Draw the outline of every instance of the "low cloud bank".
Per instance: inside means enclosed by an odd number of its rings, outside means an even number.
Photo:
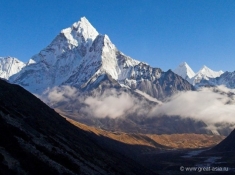
[[[135,107],[136,109],[136,104],[135,100],[130,97],[127,93],[123,93],[117,96],[113,95],[114,96],[108,96],[104,95],[104,96],[100,98],[98,97],[89,97],[84,100],[84,103],[88,105],[82,109],[84,112],[88,113],[92,116],[94,116],[100,118],[106,117],[115,118],[122,116],[126,113],[129,113],[134,110]]]
[[[67,86],[63,86],[61,87],[57,87],[47,90],[43,95],[43,99],[46,103],[51,104],[56,104],[62,102],[70,103],[71,108],[76,108],[76,105],[85,104],[81,107],[80,111],[88,114],[91,116],[101,118],[108,117],[113,118],[122,117],[132,113],[136,113],[148,117],[157,117],[162,115],[175,116],[179,116],[183,118],[190,118],[203,121],[209,125],[213,125],[217,123],[235,123],[235,91],[222,86],[215,88],[203,88],[197,91],[193,91],[181,92],[173,96],[163,103],[150,108],[146,106],[148,102],[141,100],[135,96],[126,92],[118,92],[115,90],[111,90],[105,91],[102,95],[86,96],[82,96],[76,88]]]
[[[154,107],[149,114],[151,116],[157,116],[161,114],[165,114],[170,116],[175,115],[180,116],[184,118],[190,117],[196,120],[201,120],[208,124],[223,123],[235,123],[235,91],[222,86],[215,88],[203,88],[197,91],[193,91],[181,92],[177,94],[172,97],[166,102],[161,105]]]
[[[79,92],[76,88],[68,86],[63,86],[61,87],[55,87],[44,92],[41,98],[43,101],[53,107],[54,107],[60,103],[68,103],[71,109],[72,110],[80,108],[80,112],[84,113],[87,115],[98,118],[102,118],[109,117],[111,118],[124,117],[129,114],[133,114],[134,113],[140,115],[146,115],[147,112],[145,106],[146,108],[148,104],[146,100],[141,100],[134,96],[126,92],[119,92],[114,89],[107,90],[101,94],[96,92],[89,95],[85,95]]]
[[[63,86],[59,87],[53,87],[52,89],[48,89],[42,94],[41,98],[47,103],[52,104],[62,102],[71,102],[71,100],[73,100],[79,97],[79,93],[76,88],[69,86]]]

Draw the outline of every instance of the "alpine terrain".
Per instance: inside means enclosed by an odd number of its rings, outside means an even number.
[[[197,147],[213,146],[224,138],[220,136],[191,134],[157,135],[131,134],[112,132],[90,127],[74,121],[70,119],[65,119],[37,98],[19,86],[10,84],[6,81],[0,80],[0,131],[0,174],[12,175],[15,174],[28,174],[32,175],[51,174],[108,174],[155,174],[162,173],[175,174],[180,173],[179,168],[174,165],[168,157],[177,154],[186,154],[187,150],[182,150],[182,148],[192,148],[198,150]],[[175,148],[181,148],[182,151],[176,151]],[[184,161],[188,161],[187,158],[180,158]]]
[[[197,85],[199,86],[216,86],[223,85],[227,87],[227,88],[234,89],[235,87],[235,70],[234,72],[230,72],[226,71],[226,72],[221,75],[221,76],[214,78],[209,78],[208,80],[204,80],[200,82],[201,83]]]
[[[175,73],[170,70],[165,72],[158,68],[154,68],[146,63],[135,60],[119,51],[111,41],[107,35],[99,34],[86,18],[82,17],[79,21],[74,23],[71,27],[62,30],[48,46],[30,59],[24,67],[23,63],[18,62],[22,67],[17,69],[17,74],[13,65],[9,67],[10,72],[16,72],[13,76],[8,75],[9,82],[20,85],[38,97],[60,113],[68,117],[89,125],[108,130],[150,134],[165,134],[186,133],[209,134],[215,133],[224,135],[228,135],[231,131],[231,127],[224,126],[216,127],[221,129],[211,129],[206,122],[200,119],[193,119],[186,116],[182,118],[180,114],[167,114],[167,111],[160,113],[154,109],[163,105],[168,102],[171,97],[180,92],[190,91],[194,90],[193,84],[202,80],[219,76],[223,72],[215,72],[204,66],[196,75],[186,63],[181,64]],[[2,67],[7,67],[4,61]]]
[[[189,81],[195,76],[195,73],[189,66],[186,62],[184,62],[180,64],[173,72],[177,74],[186,80]]]
[[[64,115],[90,125],[110,130],[115,130],[131,132],[156,133],[212,133],[206,129],[206,123],[199,121],[195,121],[192,119],[185,119],[181,120],[178,116],[169,117],[164,114],[154,118],[145,117],[152,107],[161,103],[159,100],[163,101],[178,92],[194,90],[194,87],[187,81],[180,76],[169,70],[165,72],[158,68],[154,68],[146,63],[135,60],[119,51],[111,41],[107,35],[99,34],[95,28],[91,25],[87,19],[84,17],[70,27],[62,30],[48,46],[30,59],[25,67],[18,73],[10,77],[9,82],[20,85],[44,101],[59,112]],[[104,101],[108,102],[105,105]]]
[[[182,63],[174,70],[175,73],[179,75],[183,78],[185,79],[193,85],[197,85],[198,84],[202,81],[205,80],[209,80],[210,78],[214,78],[218,77],[224,73],[224,72],[220,70],[220,71],[217,72],[212,70],[206,66],[205,65],[196,73],[194,73],[194,72],[186,62]]]
[[[20,61],[16,58],[12,57],[0,57],[0,77],[5,79],[8,80],[9,78],[10,77],[15,74],[19,72],[25,65],[24,63]]]
[[[108,36],[99,34],[84,16],[80,21],[76,22],[70,27],[63,30],[56,37],[48,46],[30,59],[26,67],[20,72],[10,78],[10,81],[20,85],[31,92],[39,95],[49,88],[52,88],[56,86],[67,85],[75,87],[80,90],[87,90],[95,87],[106,79],[112,81],[111,85],[115,85],[129,89],[137,89],[150,95],[155,98],[162,99],[178,91],[188,90],[192,90],[193,88],[189,83],[169,70],[170,71],[164,72],[158,68],[153,68],[147,64],[133,59],[120,52],[110,40]]]
[[[132,58],[119,51],[107,35],[100,34],[84,16],[77,22],[60,32],[49,45],[30,58],[26,64],[13,57],[0,58],[0,168],[0,174],[92,174],[185,174],[187,167],[218,167],[229,167],[229,169],[223,169],[222,174],[234,173],[234,130],[235,122],[234,117],[235,91],[217,85],[225,85],[229,88],[235,88],[235,72],[214,71],[204,66],[196,74],[185,61],[173,71],[164,71]],[[211,171],[204,171],[203,174],[215,174]],[[191,170],[188,174],[194,174]]]

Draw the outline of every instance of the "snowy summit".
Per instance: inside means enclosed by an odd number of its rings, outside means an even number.
[[[223,70],[218,71],[214,71],[209,68],[208,67],[204,65],[196,74],[193,78],[193,84],[195,84],[200,83],[200,82],[202,79],[207,80],[209,80],[209,78],[214,78],[218,77],[225,72],[221,71]]]
[[[174,71],[175,73],[179,75],[183,78],[189,82],[193,85],[194,85],[201,82],[201,80],[209,80],[209,78],[214,78],[218,77],[225,72],[221,71],[223,70],[218,71],[214,71],[209,68],[208,67],[204,65],[197,73],[194,73],[194,72],[186,62],[182,62]]]
[[[0,77],[8,80],[10,76],[11,76],[19,72],[25,65],[25,64],[17,59],[18,58],[11,57],[7,56],[9,57],[0,57]]]
[[[72,26],[62,30],[49,45],[31,58],[23,71],[11,77],[10,81],[24,86],[28,90],[35,93],[41,92],[48,88],[61,85],[70,85],[83,88],[87,86],[89,82],[94,82],[100,75],[109,74],[113,79],[117,81],[125,79],[133,73],[133,67],[139,64],[140,62],[125,55],[117,49],[108,36],[99,34],[96,30],[84,16],[78,22],[74,22]]]
[[[193,78],[191,77],[195,76],[195,73],[194,72],[186,62],[184,62],[180,64],[173,72],[179,75],[183,78],[187,80]]]

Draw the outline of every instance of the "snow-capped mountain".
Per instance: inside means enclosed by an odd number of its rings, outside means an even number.
[[[8,80],[10,76],[11,76],[19,72],[25,65],[26,64],[20,61],[16,58],[12,57],[0,57],[0,77]]]
[[[193,85],[195,85],[199,83],[203,80],[209,80],[210,78],[214,78],[218,77],[225,72],[221,71],[214,71],[209,68],[208,67],[204,65],[197,73],[194,73],[194,72],[186,62],[183,63],[181,63],[174,71],[175,73],[179,75],[183,78],[189,82]]]
[[[216,78],[217,82],[217,85],[225,85],[226,87],[234,89],[235,87],[235,71],[233,72],[227,72],[227,71],[220,76],[221,77]]]
[[[147,64],[133,59],[119,51],[111,41],[107,35],[100,35],[97,31],[84,16],[80,21],[76,22],[70,27],[63,30],[56,37],[47,47],[31,58],[23,70],[10,78],[10,81],[14,83],[19,84],[31,92],[36,94],[40,94],[47,89],[55,86],[66,85],[72,86],[83,90],[92,88],[93,85],[98,84],[106,78],[108,77],[123,87],[130,89],[138,89],[154,97],[161,99],[178,91],[185,90],[191,90],[193,87],[186,81],[172,72],[164,72],[158,68],[153,68]]]
[[[223,70],[218,71],[214,71],[209,68],[208,67],[204,65],[196,74],[194,77],[192,77],[191,81],[193,85],[194,85],[198,83],[200,83],[200,82],[202,79],[207,80],[209,80],[209,78],[214,78],[218,77],[225,72],[221,71]]]
[[[186,62],[184,62],[180,64],[174,71],[174,73],[178,74],[179,75],[186,80],[188,80],[188,81],[193,77],[195,76],[195,73]]]
[[[234,72],[230,72],[226,71],[226,72],[222,74],[218,77],[214,78],[210,78],[206,80],[201,81],[198,85],[199,86],[214,86],[223,85],[227,87],[227,88],[234,89],[235,87],[235,70]]]

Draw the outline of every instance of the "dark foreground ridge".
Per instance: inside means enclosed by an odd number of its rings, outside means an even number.
[[[105,146],[102,146],[97,140],[105,141],[106,138],[101,138],[91,133],[82,130],[74,126],[67,121],[53,110],[46,105],[40,100],[19,86],[10,84],[0,79],[0,174],[8,175],[15,174],[30,174],[34,175],[51,174],[113,174],[154,174],[154,173],[132,160]]]

